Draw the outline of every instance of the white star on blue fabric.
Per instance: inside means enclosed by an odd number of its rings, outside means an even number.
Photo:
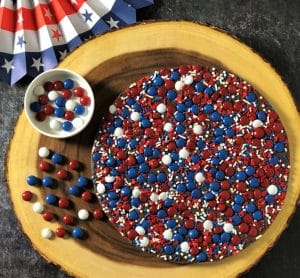
[[[116,29],[120,27],[118,25],[119,21],[118,20],[114,20],[111,16],[110,18],[111,19],[106,21],[110,26],[111,30],[112,28],[116,28]]]
[[[41,67],[42,69],[44,65],[45,64],[41,63],[41,57],[37,59],[36,59],[32,57],[33,62],[31,66],[31,67],[35,67],[38,72],[39,72]]]
[[[24,41],[24,36],[22,35],[23,36],[18,36],[18,40],[17,45],[18,45],[22,48],[24,43],[25,45],[26,43],[25,39]]]
[[[92,17],[93,13],[88,13],[87,9],[85,9],[85,13],[82,13],[82,14],[85,18],[85,22],[89,21],[89,19],[92,23],[91,15]]]
[[[10,61],[9,61],[6,59],[4,59],[4,64],[1,65],[1,67],[6,69],[6,73],[8,74],[11,70],[15,68],[13,64],[13,59]]]

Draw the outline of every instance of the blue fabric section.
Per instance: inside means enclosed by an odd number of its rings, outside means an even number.
[[[94,26],[91,30],[92,35],[98,35],[110,29],[108,25],[103,21],[105,20],[100,19]]]
[[[124,22],[128,24],[130,24],[136,22],[136,10],[132,7],[128,6],[128,4],[122,1],[116,1],[111,10],[110,13],[111,14],[120,19]],[[108,14],[105,15],[105,16],[106,17]]]
[[[154,2],[154,0],[122,0],[129,4],[136,9],[139,9],[153,4]]]
[[[14,55],[13,61],[14,69],[12,69],[11,78],[10,84],[12,85],[22,78],[22,77],[26,75],[27,71],[26,64],[26,55],[25,53],[22,53]]]

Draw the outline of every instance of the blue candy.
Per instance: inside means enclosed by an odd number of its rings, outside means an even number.
[[[177,111],[181,112],[185,112],[187,109],[185,105],[186,104],[180,103],[179,102],[176,106]]]
[[[86,177],[82,176],[80,176],[77,180],[78,185],[82,187],[84,187],[88,186],[89,181]]]
[[[136,168],[134,167],[130,167],[128,171],[127,172],[128,177],[131,179],[133,179],[137,177],[138,176],[138,172]]]
[[[251,213],[255,211],[256,207],[254,203],[252,202],[250,202],[246,207],[246,212]]]
[[[246,95],[246,100],[250,102],[254,102],[256,100],[256,96],[254,92],[248,92],[247,97]]]
[[[173,235],[173,239],[176,241],[181,242],[183,241],[183,237],[181,233],[180,232],[179,230],[179,233],[177,233]],[[180,228],[178,229],[180,230]],[[183,235],[185,235],[184,233]]]
[[[175,200],[173,200],[169,198],[167,198],[164,202],[164,207],[168,208],[168,207],[172,206],[172,205],[174,201]]]
[[[62,127],[64,131],[70,131],[73,129],[73,125],[72,122],[68,121],[64,121],[66,122],[63,122]]]
[[[275,201],[275,197],[272,195],[266,195],[265,198],[266,203],[269,203],[267,204],[274,202]]]
[[[260,184],[258,179],[254,177],[249,180],[249,185],[250,187],[255,188],[259,186],[259,184]]]
[[[221,115],[217,112],[213,112],[210,117],[211,120],[216,122],[221,120]]]
[[[158,173],[157,176],[157,180],[159,183],[163,183],[166,182],[167,178],[166,174],[164,173]]]
[[[216,172],[216,179],[221,180],[223,180],[225,177],[225,175],[223,171],[220,170]]]
[[[30,105],[30,110],[33,112],[39,112],[41,110],[42,106],[39,102],[32,102]]]
[[[85,110],[84,106],[77,104],[74,109],[75,114],[79,115],[83,115],[85,111]]]
[[[177,93],[173,90],[169,90],[167,93],[167,99],[171,101],[176,99],[177,95]]]
[[[275,142],[274,148],[275,152],[284,152],[285,148],[285,146],[284,142],[277,142],[276,144]]]
[[[191,157],[192,162],[195,163],[199,162],[201,160],[201,156],[198,154],[193,154]]]
[[[150,166],[149,168],[148,164],[144,163],[141,163],[139,166],[139,171],[143,173],[148,173],[150,170]]]
[[[178,232],[182,235],[186,235],[188,231],[187,230],[185,227],[181,226],[178,230]]]
[[[230,126],[234,123],[232,118],[229,116],[224,116],[223,120],[223,124],[226,126]]]
[[[191,106],[191,111],[193,114],[198,115],[199,111],[198,105],[195,104]]]
[[[210,188],[211,190],[216,192],[219,191],[220,187],[220,183],[216,181],[214,181],[210,183]]]
[[[231,238],[231,234],[229,233],[223,232],[225,233],[222,233],[220,238],[221,240],[221,242],[226,243],[224,242],[229,242]]]
[[[114,200],[118,198],[117,193],[114,191],[110,191],[112,192],[108,192],[107,196],[110,200]]]
[[[195,88],[196,92],[203,92],[206,86],[204,85],[202,81],[200,81],[195,84]]]
[[[74,227],[72,231],[72,236],[75,238],[79,239],[83,238],[84,234],[84,230],[79,227]]]
[[[253,211],[252,215],[254,219],[258,221],[262,219],[263,217],[263,215],[261,211],[258,210],[254,212]]]
[[[72,89],[74,85],[74,83],[72,79],[65,79],[63,83],[65,89]]]
[[[204,149],[206,145],[204,140],[200,139],[197,141],[197,148],[198,146],[199,150],[203,150]]]
[[[137,177],[137,181],[142,184],[142,183],[146,182],[147,179],[142,175],[140,175]]]
[[[47,187],[52,187],[54,185],[55,181],[52,177],[48,176],[45,176],[42,180],[42,186]]]
[[[82,191],[80,187],[77,185],[73,185],[69,187],[69,194],[75,196],[80,196]]]
[[[152,173],[151,172],[148,176],[147,181],[149,183],[155,183],[157,181],[157,177],[156,174]]]
[[[157,217],[161,219],[165,218],[167,216],[167,212],[164,210],[162,209],[157,212]]]
[[[175,140],[176,146],[179,148],[183,148],[186,144],[186,140],[182,138],[179,138]]]
[[[153,87],[149,87],[147,90],[147,94],[151,95],[149,96],[154,96],[158,93],[157,92],[156,88],[152,86]]]
[[[198,237],[199,233],[196,229],[192,229],[188,231],[188,236],[192,239],[194,239]]]
[[[45,201],[46,203],[50,205],[55,205],[57,202],[58,198],[53,194],[48,194],[47,196],[46,194]]]
[[[233,215],[232,218],[232,224],[236,226],[240,224],[242,220],[241,216],[237,215]]]
[[[209,104],[205,104],[203,110],[204,108],[204,113],[209,114],[213,113],[214,110],[213,105]]]
[[[238,171],[236,174],[236,178],[240,181],[245,181],[247,177],[244,171]]]
[[[175,121],[182,122],[186,119],[184,114],[180,112],[176,112],[178,113],[175,113],[174,118],[177,120]]]
[[[106,161],[105,164],[110,167],[114,166],[116,162],[117,161],[113,158],[115,157],[109,156]]]
[[[194,189],[191,193],[192,198],[197,199],[199,199],[201,196],[201,191],[198,189]]]
[[[175,249],[173,245],[166,245],[163,247],[163,251],[166,255],[170,255],[174,253],[175,251]]]
[[[203,196],[206,201],[209,201],[215,198],[215,196],[210,192],[207,193],[203,195],[205,196]]]
[[[66,100],[62,97],[60,96],[56,98],[55,101],[56,106],[61,107],[65,107]]]
[[[164,83],[164,81],[161,76],[157,76],[153,81],[154,86],[157,87],[162,86]]]
[[[185,130],[185,127],[182,125],[177,125],[175,129],[175,132],[178,134],[183,134]]]
[[[255,172],[255,168],[252,166],[247,166],[245,170],[245,172],[248,176],[252,176]]]
[[[179,192],[186,192],[186,190],[187,190],[185,185],[181,183],[179,183],[178,185],[177,183],[176,190]]]
[[[207,256],[206,253],[202,252],[201,252],[197,254],[196,259],[197,262],[204,262],[207,260]]]
[[[138,211],[134,210],[130,211],[128,214],[128,218],[131,220],[137,220],[139,218],[139,214]]]
[[[40,181],[39,180],[38,178],[32,175],[31,175],[27,177],[27,184],[32,186],[34,185],[38,185]]]
[[[241,205],[235,204],[232,206],[232,210],[235,212],[240,212],[242,209]]]
[[[131,206],[133,206],[137,208],[140,206],[141,202],[139,199],[140,198],[135,198],[131,199],[131,200],[130,204],[131,202]]]
[[[234,198],[234,202],[237,204],[242,205],[243,204],[245,200],[243,196],[241,195],[235,195]]]
[[[171,219],[167,221],[166,226],[171,229],[175,228],[176,226],[176,221],[173,219]]]
[[[143,128],[147,128],[151,127],[151,123],[149,119],[145,118],[144,117],[141,121],[141,124]]]
[[[213,87],[208,87],[204,89],[204,93],[211,95],[215,92],[214,91]]]
[[[188,183],[186,185],[187,190],[189,191],[193,191],[195,188],[195,181],[188,181]]]
[[[175,81],[179,79],[180,77],[180,73],[178,71],[174,70],[173,70],[170,75],[170,79]]]
[[[218,234],[214,234],[213,233],[212,238],[213,243],[218,243],[220,240],[220,236]]]
[[[60,107],[58,107],[54,109],[54,114],[55,116],[60,118],[64,117],[65,112],[64,108]]]

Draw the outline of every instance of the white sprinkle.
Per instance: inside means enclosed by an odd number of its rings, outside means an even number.
[[[276,195],[278,193],[278,189],[276,185],[269,185],[267,188],[267,190],[268,194],[272,195]]]
[[[184,79],[184,84],[189,85],[193,83],[193,76],[189,75],[187,75]]]
[[[211,231],[213,228],[213,224],[211,220],[205,220],[203,223],[203,228],[206,230]]]
[[[97,187],[97,191],[100,195],[101,194],[105,193],[106,189],[104,184],[102,183],[98,183]]]
[[[44,205],[39,202],[37,202],[33,204],[32,208],[35,213],[42,213],[44,210]]]
[[[183,82],[179,80],[179,82],[178,80],[175,84],[175,88],[177,91],[181,91],[184,85],[184,83]]]
[[[114,136],[118,137],[118,138],[122,137],[123,133],[123,129],[120,127],[116,127],[118,128],[115,128],[114,132]]]
[[[109,112],[112,114],[114,114],[117,110],[116,106],[113,104],[109,106]]]
[[[156,108],[157,112],[159,112],[161,114],[165,113],[167,109],[166,105],[164,103],[160,103]]]
[[[171,132],[173,128],[172,123],[165,123],[164,128],[163,127],[164,131],[169,132]]]
[[[202,183],[205,179],[205,178],[202,172],[198,172],[195,176],[195,179],[198,183]]]
[[[167,165],[171,164],[172,161],[171,156],[166,154],[167,155],[163,155],[162,160],[163,164]]]
[[[135,229],[136,232],[140,235],[144,235],[145,233],[145,229],[141,226],[137,226]]]
[[[163,236],[165,240],[171,240],[173,236],[172,230],[170,229],[168,229],[163,232]]]
[[[78,218],[81,220],[87,220],[89,216],[89,212],[85,209],[80,209],[78,212]]]
[[[38,151],[38,155],[42,158],[47,158],[49,156],[50,152],[50,150],[46,147],[40,147]]]
[[[253,127],[256,128],[263,126],[263,122],[261,120],[257,119],[253,121],[252,124]]]
[[[224,232],[229,233],[233,232],[234,227],[233,226],[231,223],[225,223],[223,227],[224,231]]]
[[[189,152],[184,146],[179,152],[179,157],[185,159],[189,156],[190,153]]]
[[[52,237],[53,233],[49,228],[43,228],[41,232],[41,236],[44,238],[49,239]]]
[[[48,97],[50,101],[53,101],[60,95],[57,93],[58,92],[53,90],[48,93]]]
[[[65,106],[66,110],[71,111],[73,111],[76,105],[76,102],[73,100],[67,100],[65,104]]]
[[[105,182],[111,183],[115,181],[115,177],[113,176],[107,175],[109,176],[105,176]]]
[[[134,188],[132,192],[132,196],[135,198],[138,198],[140,195],[140,189],[138,188]]]
[[[140,239],[140,243],[141,247],[147,247],[149,243],[149,239],[146,237],[144,237]]]
[[[43,87],[44,86],[39,85],[36,87],[35,88],[33,92],[33,93],[35,96],[39,96],[43,95],[45,91]]]
[[[61,124],[58,120],[54,119],[51,119],[49,123],[50,128],[54,130],[60,130],[61,128]]]
[[[184,241],[186,242],[182,242],[180,245],[181,250],[183,253],[187,253],[188,252],[190,248],[188,242]]]
[[[196,123],[195,123],[193,127],[193,132],[198,135],[202,134],[203,133],[203,129],[202,126]]]
[[[131,120],[134,121],[139,121],[140,119],[140,113],[136,112],[132,112],[130,116]]]

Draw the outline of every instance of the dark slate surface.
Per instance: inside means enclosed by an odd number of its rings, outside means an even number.
[[[300,64],[300,0],[283,1],[273,0],[256,1],[234,0],[229,1],[219,0],[204,1],[200,0],[156,0],[154,6],[142,9],[138,13],[138,20],[149,19],[184,19],[205,22],[220,27],[235,35],[254,49],[270,62],[282,76],[292,92],[295,99],[300,105],[300,80],[299,76]],[[3,167],[7,148],[17,118],[22,105],[25,87],[29,82],[25,80],[12,88],[0,82],[0,140],[0,168],[1,172],[0,197],[0,277],[68,277],[54,266],[49,264],[36,253],[18,227],[16,218],[12,210],[6,187]],[[245,277],[300,277],[300,271],[300,209],[298,209],[287,229],[273,248],[264,257]]]

